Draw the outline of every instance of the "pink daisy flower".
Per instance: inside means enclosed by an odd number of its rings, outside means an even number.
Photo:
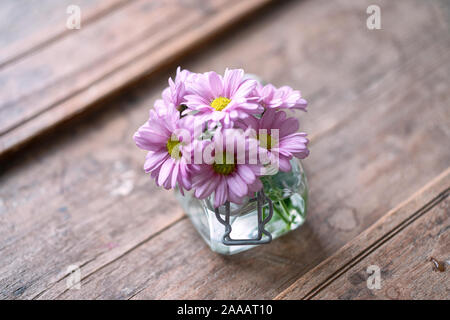
[[[258,102],[266,109],[297,109],[305,111],[307,106],[307,101],[301,97],[300,91],[294,90],[289,86],[285,86],[278,88],[274,87],[271,83],[264,86],[258,84],[255,90],[256,97],[258,98]]]
[[[257,84],[256,80],[244,79],[244,71],[240,69],[231,70],[227,68],[223,77],[214,72],[209,72],[198,76],[195,81],[191,83],[189,88],[191,93],[185,96],[187,107],[191,110],[197,111],[197,116],[203,116],[203,120],[212,120],[218,122],[222,122],[225,126],[229,127],[233,120],[240,118],[245,118],[252,114],[263,112],[256,102],[256,98],[251,96]]]
[[[171,78],[168,79],[169,86],[163,90],[162,95],[162,99],[158,99],[155,103],[155,109],[159,114],[167,112],[167,109],[172,109],[174,108],[181,112],[187,108],[185,104],[185,97],[188,93],[187,87],[192,80],[197,76],[193,73],[187,70],[182,70],[179,66],[176,73],[175,80]]]
[[[300,159],[306,158],[309,154],[309,150],[307,149],[308,139],[306,138],[307,134],[302,132],[296,132],[299,128],[299,121],[295,118],[291,117],[287,118],[286,113],[282,111],[276,111],[272,109],[267,109],[261,118],[250,117],[238,122],[237,125],[243,128],[250,128],[254,129],[253,134],[256,134],[259,141],[259,145],[265,157],[273,164],[278,164],[280,170],[286,172],[291,170],[290,160],[294,156]]]
[[[154,178],[158,186],[162,186],[167,189],[174,188],[177,184],[183,194],[183,188],[189,190],[191,185],[189,165],[191,162],[190,143],[191,144],[193,126],[191,124],[190,117],[180,118],[180,113],[175,109],[167,109],[165,113],[157,113],[155,110],[151,110],[149,120],[137,130],[133,137],[137,146],[142,149],[149,151],[146,157],[144,167],[145,173],[150,173],[152,178]]]
[[[204,163],[196,166],[196,172],[193,176],[192,186],[195,191],[195,198],[203,199],[214,193],[214,207],[218,207],[222,205],[227,201],[240,204],[246,196],[251,196],[262,188],[262,184],[258,177],[261,171],[261,166],[257,164],[249,164],[245,161],[246,155],[236,151],[240,148],[235,146],[232,150],[227,149],[227,139],[232,139],[239,144],[243,142],[242,131],[234,129],[224,129],[223,131],[215,135],[213,141],[208,141],[203,143],[203,148],[211,148],[213,160],[208,163]],[[223,134],[223,139],[218,138],[218,134]],[[239,140],[234,140],[239,136]]]

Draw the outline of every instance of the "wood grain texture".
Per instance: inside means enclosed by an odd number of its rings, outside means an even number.
[[[144,153],[137,150],[131,138],[136,128],[145,121],[152,103],[159,96],[169,74],[165,73],[144,81],[119,98],[105,102],[108,109],[61,130],[14,158],[0,176],[0,298],[243,298],[273,298],[311,268],[320,263],[431,179],[447,168],[450,161],[450,151],[442,147],[448,140],[448,70],[441,67],[449,64],[447,28],[433,4],[416,1],[381,2],[385,9],[383,34],[369,32],[365,27],[365,9],[370,1],[356,5],[349,0],[335,2],[317,1],[292,2],[265,12],[259,19],[240,26],[239,30],[200,50],[195,57],[180,62],[183,66],[196,71],[216,70],[222,72],[225,67],[242,67],[278,85],[287,84],[301,89],[310,102],[310,112],[301,115],[301,127],[312,134],[311,156],[305,163],[311,187],[311,203],[307,223],[300,229],[270,244],[230,258],[213,254],[197,234],[170,193],[159,189],[141,171]],[[66,290],[67,267],[73,264],[81,266],[82,290]]]
[[[0,4],[0,45],[2,49],[0,53],[0,68],[8,64],[18,60],[46,46],[51,43],[71,34],[78,31],[66,29],[66,22],[68,17],[67,8],[70,5],[76,5],[80,7],[83,27],[101,18],[107,14],[122,7],[123,5],[131,3],[134,0],[16,0],[14,1],[2,1]]]
[[[324,290],[320,291],[313,299],[439,299],[448,300],[450,293],[450,286],[448,264],[445,272],[436,272],[430,260],[431,256],[444,261],[449,260],[450,244],[450,203],[447,191],[444,199],[405,229],[400,234],[371,254],[331,284]],[[378,265],[381,271],[381,289],[369,290],[366,283],[366,268],[371,265]]]
[[[228,26],[270,1],[266,0],[225,1],[221,0],[208,1],[206,6],[203,2],[175,0],[137,0],[82,28],[72,35],[51,43],[34,54],[7,65],[0,69],[0,83],[3,83],[0,101],[0,155],[13,150],[35,136],[85,110],[97,102],[143,76],[148,75],[181,54],[225,27]]]
[[[441,83],[447,76],[446,72],[438,67],[448,59],[431,68],[424,67],[432,51],[441,56],[441,49],[433,48],[400,71],[395,70],[395,76],[385,78],[374,91],[385,93],[376,97],[372,96],[373,90],[362,93],[352,105],[355,109],[346,111],[349,118],[338,118],[342,123],[330,127],[326,117],[320,118],[320,111],[333,109],[336,114],[345,108],[350,108],[348,101],[342,104],[333,100],[333,106],[326,105],[322,110],[311,110],[320,121],[317,127],[324,131],[315,132],[312,144],[313,153],[306,163],[311,187],[311,204],[309,221],[302,229],[276,241],[272,245],[258,248],[238,256],[221,257],[211,252],[199,237],[195,237],[194,231],[188,220],[182,220],[158,236],[143,244],[119,260],[86,278],[86,285],[82,291],[66,291],[59,298],[203,298],[272,298],[297,277],[352,238],[442,170],[448,167],[449,155],[447,151],[440,157],[440,146],[414,156],[414,161],[409,160],[414,151],[429,134],[437,138],[445,131],[444,119],[439,120],[433,118],[444,113],[445,100],[441,100],[432,106],[434,112],[423,114],[416,113],[432,95],[447,96],[443,91],[433,93],[427,98],[421,94],[405,108],[401,108],[417,89],[411,86],[410,78],[414,75],[418,87],[432,88],[432,83]],[[125,288],[139,288],[137,294],[121,295]],[[425,171],[430,172],[431,167],[434,173],[423,181],[417,182]],[[364,112],[355,112],[364,101],[366,105]],[[432,165],[425,165],[431,158],[438,161]],[[367,122],[376,123],[376,126],[361,126]],[[294,15],[311,13],[299,10]],[[423,126],[417,126],[418,121],[430,124]],[[285,26],[285,30],[296,30],[291,26]],[[247,45],[256,45],[251,41],[245,40]],[[217,60],[226,55],[214,55]],[[283,21],[291,21],[288,14]],[[427,69],[427,75],[420,72]]]
[[[450,284],[448,273],[448,263],[443,260],[447,267],[445,272],[436,272],[429,258],[436,256],[448,259],[450,238],[449,229],[450,229],[449,210],[450,203],[448,195],[445,199],[406,229],[398,236],[362,261],[357,265],[318,294],[315,299],[412,299],[448,299],[450,291]],[[376,290],[368,290],[365,283],[364,272],[368,265],[378,265],[381,270],[381,288]]]
[[[380,267],[391,263],[394,256],[403,263],[399,269],[381,269],[384,281],[387,275],[398,286],[405,285],[405,287],[418,284],[422,276],[415,271],[410,274],[409,285],[404,280],[405,273],[418,266],[422,271],[424,267],[430,267],[429,257],[436,255],[438,259],[445,259],[449,252],[448,247],[448,220],[450,213],[448,206],[448,197],[450,190],[450,168],[408,199],[392,210],[329,258],[304,275],[279,295],[275,299],[292,299],[331,298],[327,293],[332,292],[338,283],[346,293],[332,297],[350,299],[357,298],[371,298],[378,296],[379,290],[372,291],[367,289],[366,282],[368,275],[365,270],[358,272],[365,261],[372,261],[364,267],[375,264]],[[417,254],[408,253],[409,257],[399,253],[397,249],[393,249],[410,230],[417,234],[417,220],[424,219],[430,220],[430,228],[423,228],[419,229],[425,239],[421,241],[419,237],[405,244],[403,248],[412,245],[428,251]],[[444,219],[437,226],[441,231],[436,234],[429,230],[433,228],[431,216],[433,210],[439,211],[439,215],[444,215]],[[447,249],[440,252],[433,252],[428,246],[437,243],[447,245]],[[421,298],[446,298],[441,295],[446,290],[441,290],[434,295],[430,291],[427,296]],[[385,253],[382,262],[374,261],[372,256],[379,255],[382,249]],[[449,276],[434,276],[428,272],[424,272],[425,277],[431,277],[430,281]],[[421,290],[413,290],[417,294],[432,287],[427,285]],[[412,298],[412,296],[401,295],[397,298]],[[348,283],[343,283],[342,277],[346,279]],[[423,258],[424,254],[428,256],[428,260]],[[359,295],[359,291],[363,291],[363,295]],[[419,294],[413,297],[419,299]],[[389,289],[383,293],[388,293]]]

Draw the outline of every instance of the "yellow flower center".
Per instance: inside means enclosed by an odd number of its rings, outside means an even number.
[[[277,145],[277,141],[271,137],[271,135],[263,133],[262,134],[258,134],[257,137],[260,143],[260,146],[268,150],[271,150],[272,146],[276,146]]]
[[[222,158],[223,156],[222,163],[216,163],[216,161],[213,165],[213,169],[216,173],[224,175],[228,175],[234,172],[236,168],[236,165],[233,160],[233,163],[226,163],[226,154],[224,154],[223,153]]]
[[[180,159],[182,155],[180,149],[180,144],[179,140],[175,138],[175,139],[172,138],[168,140],[166,145],[168,152],[172,158],[176,159]]]
[[[225,97],[218,97],[213,100],[210,105],[216,110],[218,111],[222,111],[223,109],[227,107],[227,106],[231,101],[231,100]]]

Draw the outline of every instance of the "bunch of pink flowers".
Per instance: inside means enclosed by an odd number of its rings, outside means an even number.
[[[288,116],[284,110],[289,109],[306,111],[307,102],[299,92],[287,86],[277,88],[270,84],[264,85],[253,79],[247,78],[242,69],[226,69],[223,76],[213,72],[199,74],[178,68],[175,80],[169,79],[169,85],[162,93],[162,99],[157,100],[147,122],[138,129],[133,137],[138,147],[148,151],[144,166],[145,172],[149,173],[159,186],[169,189],[178,187],[180,191],[193,189],[195,198],[203,199],[213,195],[215,208],[228,201],[240,204],[247,197],[251,197],[263,187],[261,180],[263,176],[280,170],[286,172],[291,170],[290,160],[294,157],[302,159],[308,156],[306,133],[298,132],[299,123],[296,118]]]

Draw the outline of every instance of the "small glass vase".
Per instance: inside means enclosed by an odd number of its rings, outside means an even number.
[[[274,175],[262,177],[264,195],[272,201],[273,207],[273,214],[271,219],[265,224],[264,229],[270,233],[273,240],[297,228],[305,222],[308,198],[308,189],[306,177],[300,161],[294,157],[290,162],[292,167],[290,172],[279,172]],[[195,198],[192,191],[186,191],[184,196],[176,189],[176,196],[197,230],[213,251],[223,254],[229,255],[241,252],[256,246],[254,245],[225,245],[223,241],[226,228],[217,218],[213,203],[214,195],[202,200]],[[258,237],[258,223],[257,200],[247,198],[243,204],[230,203],[230,213],[229,220],[232,230],[230,234],[232,239],[254,239]],[[269,205],[267,200],[262,207],[263,220],[269,215]],[[226,210],[224,205],[219,208],[218,212],[223,220]],[[270,241],[267,235],[263,234],[261,241]]]

